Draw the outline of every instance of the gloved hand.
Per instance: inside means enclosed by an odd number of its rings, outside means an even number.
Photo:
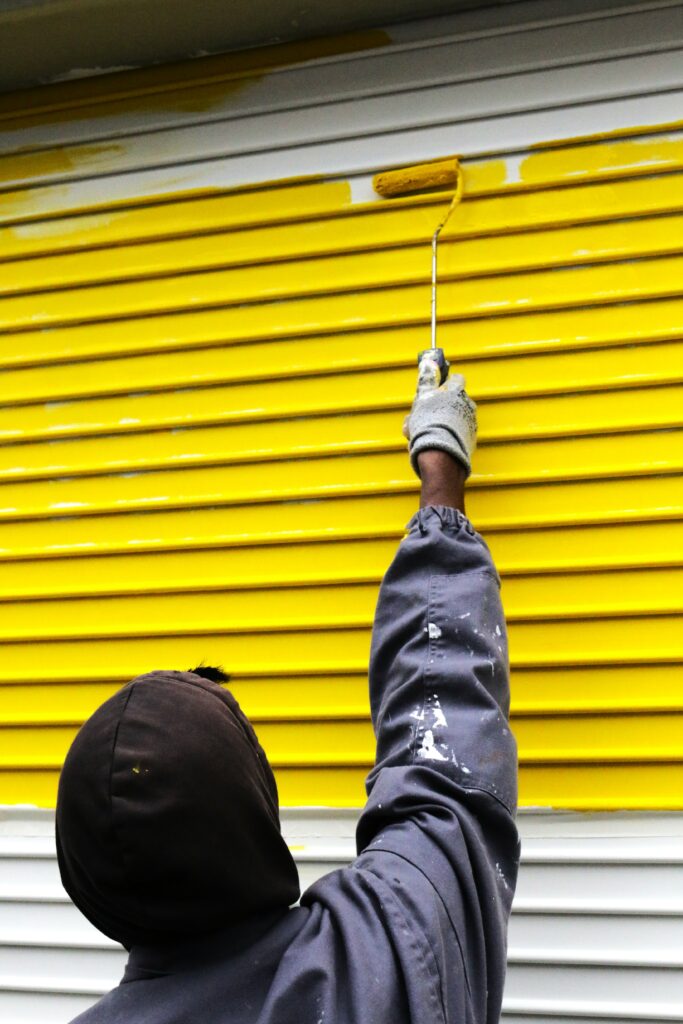
[[[466,393],[464,376],[457,374],[452,375],[439,387],[440,371],[438,365],[427,354],[420,360],[417,389],[411,412],[404,422],[403,433],[408,440],[411,463],[416,474],[420,476],[417,460],[418,453],[428,449],[437,449],[447,452],[461,463],[469,476],[471,469],[471,457],[476,446],[477,421],[475,404]]]

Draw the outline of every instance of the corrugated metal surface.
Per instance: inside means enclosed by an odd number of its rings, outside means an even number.
[[[301,49],[233,57],[0,100],[0,328],[0,801],[51,804],[59,762],[78,723],[124,679],[151,666],[217,659],[234,670],[236,689],[275,762],[285,803],[358,805],[372,749],[365,681],[368,633],[377,584],[416,500],[398,432],[428,322],[429,240],[443,197],[370,205],[369,174],[379,167],[457,151],[465,154],[466,195],[443,253],[443,342],[467,374],[481,410],[481,436],[469,506],[502,567],[512,646],[515,728],[520,741],[524,802],[586,809],[683,807],[681,567],[683,549],[681,225],[683,221],[683,130],[672,124],[683,108],[683,5],[579,3],[514,4],[426,27],[405,26],[358,41],[330,41],[325,56]],[[553,815],[523,815],[524,861],[512,923],[505,1024],[683,1021],[683,816]],[[123,954],[86,925],[58,887],[49,815],[13,813],[0,820],[0,1017],[9,1024],[65,1022],[117,981]],[[285,823],[306,882],[350,858],[354,812],[288,812]],[[302,173],[320,180],[282,181]]]
[[[358,805],[373,749],[365,686],[369,631],[378,580],[415,505],[415,488],[399,433],[428,317],[429,238],[444,206],[443,196],[360,204],[368,179],[282,181],[296,170],[346,172],[458,149],[465,154],[466,195],[442,252],[443,344],[466,374],[480,407],[481,437],[468,507],[501,564],[509,623],[523,803],[583,808],[683,808],[681,569],[683,522],[681,228],[683,224],[683,133],[671,126],[644,131],[641,121],[668,117],[683,94],[683,5],[659,3],[593,14],[579,4],[572,18],[553,16],[487,28],[420,39],[415,28],[398,30],[395,44],[264,71],[253,55],[182,69],[65,88],[2,104],[0,364],[0,801],[51,804],[60,762],[79,722],[124,679],[158,665],[186,667],[202,659],[224,663],[276,766],[285,804]],[[625,120],[632,126],[620,135],[525,149],[530,143]]]
[[[575,1021],[650,1022],[683,1021],[683,819],[682,815],[585,816],[522,814],[523,861],[510,930],[509,968],[503,1018],[505,1024],[535,1020],[539,1024]],[[7,1024],[63,1024],[119,980],[126,954],[92,929],[71,905],[59,885],[49,814],[21,818],[16,813],[0,823],[0,1015]],[[299,865],[303,885],[347,862],[353,855],[354,812],[289,811],[283,823]]]

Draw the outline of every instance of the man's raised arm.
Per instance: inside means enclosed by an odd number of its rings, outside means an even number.
[[[407,426],[412,462],[422,484],[421,504],[382,583],[375,619],[370,666],[371,713],[377,741],[376,763],[367,781],[369,800],[358,826],[359,865],[390,883],[407,908],[411,927],[418,928],[436,954],[445,1020],[498,1021],[505,968],[507,926],[520,852],[514,821],[517,786],[516,744],[509,728],[509,677],[506,630],[499,592],[499,579],[487,547],[464,515],[464,488],[476,435],[476,410],[464,391],[464,379],[455,376],[442,389],[436,386],[436,369],[422,363],[416,399]]]

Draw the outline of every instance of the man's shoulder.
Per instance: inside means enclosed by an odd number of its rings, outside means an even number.
[[[123,1020],[122,1013],[122,1002],[125,1003],[125,985],[118,985],[95,1003],[69,1022],[72,1024],[115,1024],[119,1024]],[[125,1024],[134,1024],[133,1019],[127,1018]]]

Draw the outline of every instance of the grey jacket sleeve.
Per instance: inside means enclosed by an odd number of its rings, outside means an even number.
[[[370,665],[371,712],[377,741],[376,763],[367,780],[368,802],[359,822],[357,867],[376,877],[379,885],[388,887],[404,908],[409,928],[428,944],[441,1004],[437,1017],[449,1022],[468,1020],[491,1024],[499,1019],[505,970],[507,926],[519,859],[519,843],[514,821],[517,787],[517,748],[509,727],[509,678],[506,629],[499,593],[499,579],[486,545],[463,515],[451,508],[430,507],[415,515],[382,584],[375,618]]]

